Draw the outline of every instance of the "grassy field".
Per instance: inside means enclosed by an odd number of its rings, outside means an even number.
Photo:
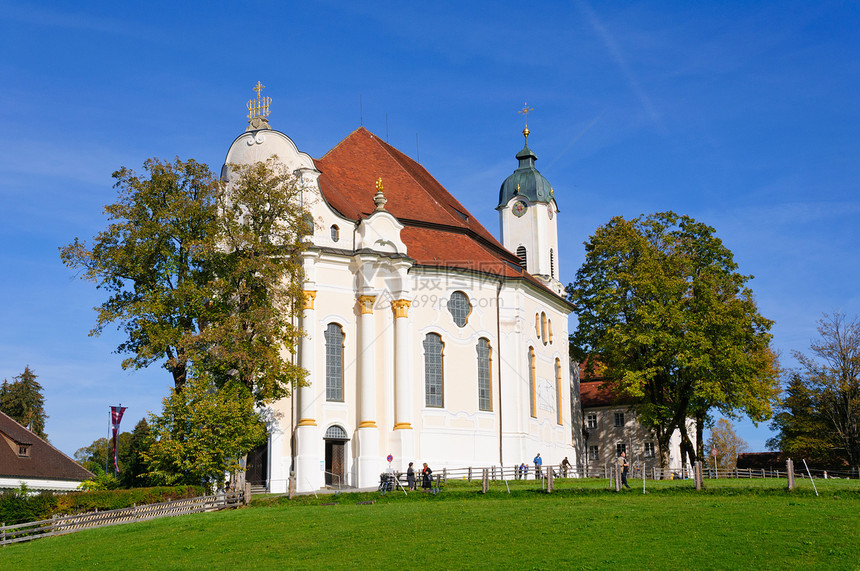
[[[152,569],[241,568],[338,569],[381,568],[473,569],[501,566],[523,569],[778,569],[793,568],[860,569],[860,483],[853,481],[816,481],[821,497],[816,497],[808,480],[798,482],[799,489],[790,493],[784,490],[785,480],[732,480],[706,481],[707,490],[695,493],[690,481],[646,482],[648,493],[642,494],[641,480],[631,480],[632,489],[616,495],[605,480],[559,480],[554,494],[541,493],[535,481],[512,482],[510,495],[502,482],[493,482],[489,494],[481,495],[479,482],[450,482],[438,496],[420,493],[347,494],[296,499],[260,498],[248,509],[180,517],[92,530],[0,548],[0,569]]]

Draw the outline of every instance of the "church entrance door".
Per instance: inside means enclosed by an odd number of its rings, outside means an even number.
[[[249,452],[247,456],[246,469],[246,481],[255,487],[260,487],[268,489],[267,474],[267,470],[268,442]]]
[[[336,486],[340,483],[342,486],[344,477],[345,453],[345,441],[330,441],[326,441],[326,484]]]
[[[346,445],[348,438],[346,431],[341,426],[333,425],[327,429],[324,437],[325,443],[325,484],[339,487],[346,484],[345,478],[346,458]]]

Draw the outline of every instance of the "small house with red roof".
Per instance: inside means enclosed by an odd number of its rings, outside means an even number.
[[[528,145],[528,128],[512,174],[500,184],[498,203],[486,205],[500,212],[500,237],[494,236],[420,164],[361,126],[320,158],[311,158],[287,135],[270,127],[266,116],[252,112],[248,127],[229,147],[222,175],[229,186],[232,164],[248,164],[274,156],[294,174],[316,227],[304,256],[305,302],[301,323],[305,334],[296,357],[308,374],[309,384],[272,406],[269,443],[250,460],[256,472],[247,477],[274,492],[286,491],[291,473],[300,492],[327,486],[377,487],[381,471],[428,463],[433,470],[469,466],[516,465],[540,453],[547,465],[577,459],[572,442],[571,399],[568,348],[568,315],[574,307],[565,299],[559,276],[558,206],[554,189],[535,167],[537,157]]]
[[[92,473],[1,411],[0,414],[0,491],[20,488],[23,483],[31,490],[68,491],[75,490],[84,481],[94,477]]]

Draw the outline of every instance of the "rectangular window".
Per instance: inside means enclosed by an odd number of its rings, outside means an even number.
[[[434,333],[430,333],[426,335],[424,343],[425,355],[425,405],[428,407],[443,407],[443,346],[440,335]]]
[[[528,355],[529,363],[529,391],[530,417],[537,418],[536,387],[536,362],[534,349],[530,346]]]
[[[342,328],[338,324],[332,323],[327,326],[325,333],[326,357],[326,401],[344,402],[343,389],[343,360],[344,336]]]
[[[555,361],[556,383],[557,425],[563,425],[563,411],[562,388],[562,371],[560,359],[556,358]]]
[[[625,413],[621,413],[617,412],[615,413],[614,414],[614,426],[617,427],[623,427],[625,423],[624,414]]]
[[[597,429],[597,413],[589,413],[586,418],[586,427],[589,429]]]
[[[596,446],[589,446],[588,449],[588,459],[591,461],[595,461],[599,460],[599,450],[598,446],[594,445]]]
[[[477,350],[478,368],[478,398],[479,410],[484,411],[492,411],[491,371],[491,366],[490,362],[491,352],[489,341],[482,337],[478,342]]]
[[[626,444],[624,443],[617,443],[616,446],[616,456],[620,456],[622,452],[626,453]]]
[[[644,458],[654,458],[655,454],[654,443],[652,442],[644,442]]]

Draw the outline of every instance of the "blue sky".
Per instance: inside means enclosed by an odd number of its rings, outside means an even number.
[[[0,268],[0,377],[9,379],[30,365],[45,389],[48,435],[68,455],[108,432],[108,404],[127,404],[126,430],[148,411],[157,411],[172,382],[165,370],[122,371],[115,353],[121,335],[110,330],[97,339],[87,336],[103,295],[60,264],[57,248],[76,237],[89,238],[105,226],[101,208],[115,199],[111,174],[122,165],[138,169],[148,157],[197,159],[219,170],[232,139],[245,129],[246,102],[259,79],[272,99],[271,124],[313,157],[319,157],[362,124],[420,162],[493,232],[498,233],[496,205],[500,183],[513,171],[522,141],[520,108],[529,103],[530,146],[539,157],[537,166],[553,185],[561,210],[561,281],[572,282],[585,254],[581,243],[610,218],[674,209],[711,225],[734,254],[742,272],[756,276],[751,283],[762,313],[775,321],[774,346],[791,367],[791,350],[807,348],[822,312],[859,313],[860,161],[860,57],[860,8],[855,2],[618,2],[607,5],[584,2],[439,2],[422,9],[407,3],[139,3],[0,2]],[[739,430],[754,450],[763,450],[770,431],[743,421]]]

